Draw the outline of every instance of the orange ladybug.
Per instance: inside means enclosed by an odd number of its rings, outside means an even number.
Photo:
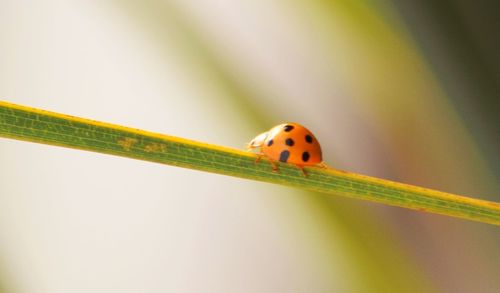
[[[327,166],[322,162],[322,153],[320,145],[316,138],[308,129],[301,125],[296,123],[285,123],[276,126],[254,138],[247,146],[248,150],[260,148],[259,156],[256,162],[260,161],[262,156],[267,157],[273,167],[273,171],[279,170],[275,161],[294,164],[301,170],[303,175],[307,176],[303,168],[305,166],[310,166],[317,165],[324,168]]]

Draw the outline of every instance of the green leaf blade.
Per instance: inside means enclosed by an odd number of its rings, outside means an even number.
[[[339,195],[417,210],[430,212],[493,224],[500,225],[500,207],[498,203],[475,199],[356,174],[332,169],[306,168],[308,176],[304,177],[298,169],[288,164],[280,164],[280,172],[273,172],[267,161],[255,165],[256,155],[242,151],[145,131],[55,113],[12,104],[0,101],[0,136],[15,139],[85,150],[171,165],[243,178],[296,187],[328,194]]]

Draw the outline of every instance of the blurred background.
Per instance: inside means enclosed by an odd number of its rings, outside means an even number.
[[[499,177],[500,9],[499,1],[412,1],[406,0],[310,1],[216,0],[76,1],[59,0],[29,1],[0,0],[0,98],[6,101],[241,149],[256,135],[283,121],[297,121],[309,127],[322,142],[326,164],[340,169],[488,200],[500,201]],[[300,191],[290,188],[105,155],[10,140],[0,139],[0,287],[3,292],[422,292],[500,292],[500,230],[494,226],[356,200]]]

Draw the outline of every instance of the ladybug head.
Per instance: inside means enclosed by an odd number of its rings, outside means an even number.
[[[249,150],[260,147],[264,144],[264,142],[268,135],[268,132],[263,132],[265,133],[262,133],[257,136],[247,144],[247,149]]]

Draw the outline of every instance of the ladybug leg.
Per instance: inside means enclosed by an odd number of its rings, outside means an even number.
[[[274,172],[278,172],[279,171],[278,166],[275,162],[268,158],[268,160],[272,167],[272,171]],[[266,157],[267,158],[264,153],[261,152],[256,155],[258,156],[254,163],[257,164],[262,160],[262,157]]]
[[[270,159],[269,158],[269,163],[270,163],[272,167],[272,171],[274,172],[278,172],[279,171],[278,166],[275,162]]]
[[[328,165],[327,165],[323,162],[322,162],[318,164],[318,167],[325,169],[329,169]]]
[[[263,156],[264,157],[265,155],[260,148],[259,151],[257,154],[257,158],[254,163],[256,164],[260,162]]]
[[[258,153],[260,154],[257,154],[257,158],[254,163],[256,164],[259,163],[262,158],[263,154],[262,153]]]
[[[298,165],[295,165],[301,172],[304,177],[308,177],[308,176],[305,170],[302,166]]]

